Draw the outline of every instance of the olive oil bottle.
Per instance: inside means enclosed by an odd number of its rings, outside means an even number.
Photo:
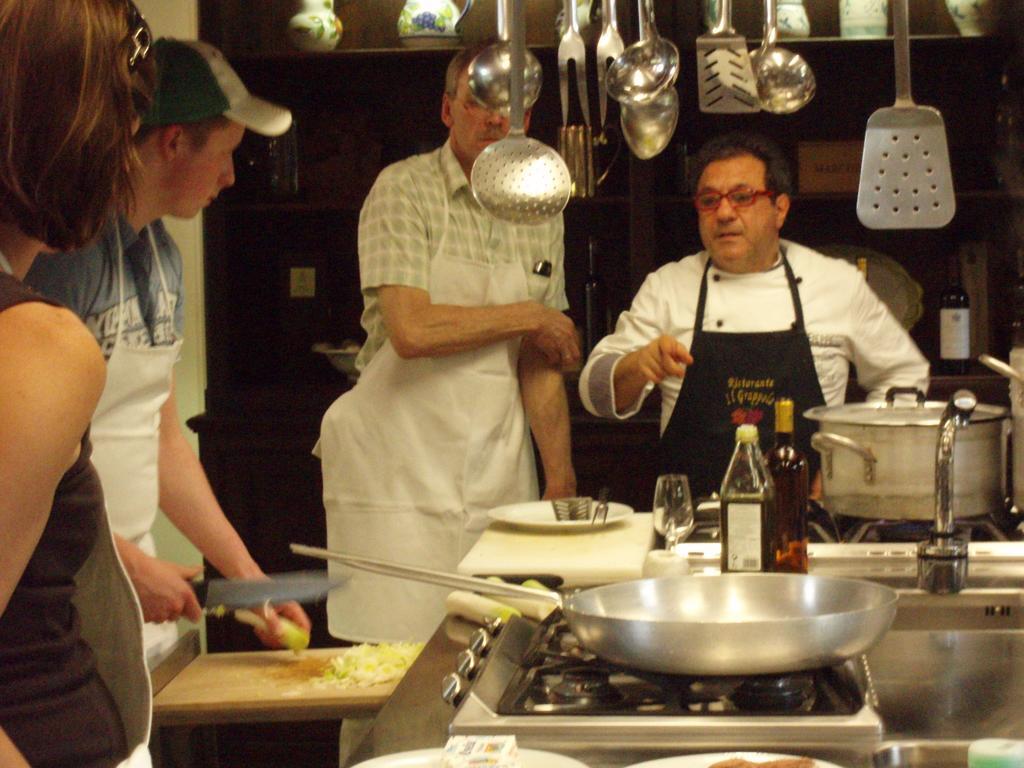
[[[770,547],[773,560],[765,570],[785,572],[806,573],[808,569],[807,509],[809,489],[809,467],[806,457],[794,445],[794,401],[787,398],[778,398],[775,404],[776,443],[766,456],[766,464],[775,487],[775,503],[773,512],[770,517]]]
[[[758,431],[756,425],[744,424],[736,429],[736,445],[721,487],[721,572],[772,570],[775,555],[770,549],[770,528],[775,499],[775,489],[758,443]]]

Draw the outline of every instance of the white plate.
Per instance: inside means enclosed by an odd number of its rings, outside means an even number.
[[[409,751],[380,757],[360,763],[352,768],[440,768],[441,764],[442,748]],[[523,768],[588,768],[583,763],[559,754],[539,750],[521,749],[518,753],[522,759]]]
[[[557,521],[550,500],[507,505],[490,510],[487,514],[491,519],[516,528],[536,531],[557,532],[596,530],[625,520],[631,516],[634,510],[626,504],[610,502],[606,519],[601,523],[591,524],[591,520],[565,521]]]
[[[895,317],[905,329],[910,330],[923,314],[923,289],[896,260],[886,255],[864,247],[840,244],[823,246],[817,249],[823,254],[841,258],[855,265],[858,257],[866,257],[868,272],[867,282],[881,301],[886,304]]]
[[[715,763],[723,760],[740,758],[756,763],[782,759],[800,759],[795,755],[758,752],[721,752],[679,756],[655,760],[631,765],[626,768],[707,768]],[[811,758],[815,764],[815,768],[841,768],[835,764],[815,758]]]

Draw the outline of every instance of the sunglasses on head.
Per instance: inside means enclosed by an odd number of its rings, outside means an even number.
[[[152,33],[144,17],[132,0],[125,0],[127,11],[127,17],[129,32],[128,41],[130,49],[128,61],[129,72],[134,73],[139,66],[148,56],[152,43]]]

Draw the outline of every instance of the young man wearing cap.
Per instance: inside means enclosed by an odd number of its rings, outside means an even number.
[[[202,611],[189,582],[201,569],[157,559],[150,530],[159,508],[223,575],[234,578],[259,578],[263,573],[220,508],[200,463],[181,431],[174,394],[173,367],[180,349],[183,327],[182,258],[161,220],[164,215],[186,218],[196,215],[234,182],[232,154],[248,128],[266,136],[281,135],[292,125],[290,111],[252,96],[218,50],[202,42],[162,39],[153,44],[159,75],[158,90],[135,138],[142,168],[134,180],[134,203],[111,222],[95,244],[76,252],[40,256],[25,282],[74,309],[94,334],[107,360],[107,382],[92,422],[93,462],[99,470],[117,547],[143,606],[147,654],[155,655],[172,645],[177,636],[174,621],[183,616],[198,622]],[[268,629],[257,633],[265,644],[277,647],[280,624],[273,611],[267,611]],[[308,630],[311,623],[302,608],[292,603],[278,607],[279,613]]]

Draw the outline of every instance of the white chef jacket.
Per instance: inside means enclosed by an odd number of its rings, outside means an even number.
[[[796,278],[818,379],[827,405],[838,405],[844,401],[851,362],[856,366],[858,383],[869,391],[869,399],[882,397],[887,387],[910,386],[927,391],[929,364],[907,333],[853,265],[788,241],[781,241]],[[635,404],[625,409],[614,403],[613,372],[618,359],[663,335],[674,336],[689,349],[692,342],[699,289],[708,254],[704,251],[664,266],[647,276],[628,311],[621,313],[614,332],[595,346],[580,376],[579,387],[583,405],[594,415],[624,419],[636,414],[655,385],[649,382]],[[772,269],[756,273],[736,274],[722,271],[713,265],[709,268],[704,326],[706,332],[762,332],[788,329],[795,319],[793,303],[780,259]],[[660,427],[664,431],[679,395],[682,379],[668,376],[660,385],[662,403]]]

